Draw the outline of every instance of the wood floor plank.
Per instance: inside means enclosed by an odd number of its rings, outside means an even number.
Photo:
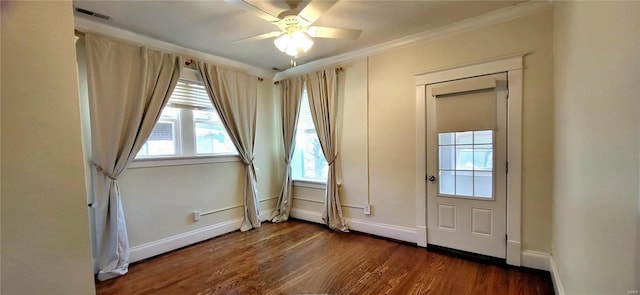
[[[535,295],[554,294],[549,273],[486,264],[405,244],[355,233],[343,233],[332,231],[323,226],[299,221],[289,221],[276,224],[266,223],[259,229],[243,233],[235,232],[136,263],[132,264],[127,275],[104,282],[96,282],[97,295],[124,294],[347,294],[530,294]]]

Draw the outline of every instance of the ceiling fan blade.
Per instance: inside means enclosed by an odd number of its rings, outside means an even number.
[[[260,40],[277,37],[283,34],[283,32],[281,31],[273,31],[271,32],[254,36],[236,40],[232,42],[246,41],[259,40]]]
[[[298,15],[310,23],[314,23],[321,15],[335,4],[338,0],[331,0],[323,1],[316,0],[318,1],[312,1],[307,4],[301,11]]]
[[[306,31],[311,37],[324,38],[346,39],[351,40],[359,39],[358,38],[362,32],[362,30],[347,29],[341,28],[326,27],[318,26],[312,26]]]
[[[257,16],[270,22],[276,22],[280,20],[279,18],[263,10],[257,6],[253,4],[248,1],[242,0],[225,0],[225,2],[235,5]]]

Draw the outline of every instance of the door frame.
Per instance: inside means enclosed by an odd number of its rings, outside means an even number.
[[[502,72],[507,72],[508,87],[507,124],[508,128],[507,137],[507,157],[508,167],[507,180],[506,230],[507,234],[506,257],[506,264],[517,266],[521,266],[521,219],[522,139],[522,100],[523,60],[526,53],[507,56],[430,72],[415,74],[416,96],[416,153],[415,157],[416,169],[415,174],[416,196],[416,238],[418,246],[427,247],[427,240],[426,175],[426,106],[425,91],[426,85]]]

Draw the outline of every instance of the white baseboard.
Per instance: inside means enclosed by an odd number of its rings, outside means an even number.
[[[562,285],[557,267],[555,262],[552,255],[551,255],[550,260],[550,272],[552,281],[554,288],[555,294],[558,295],[565,295],[565,293]]]
[[[418,225],[416,227],[416,237],[418,246],[423,247],[427,247],[427,228],[426,226]]]
[[[520,241],[512,240],[507,240],[506,251],[506,263],[509,265],[518,266],[522,266],[522,259],[523,253],[522,255],[521,245]]]
[[[521,257],[521,265],[525,267],[546,271],[550,271],[551,267],[550,261],[552,256],[548,253],[533,251],[527,250],[523,250]]]
[[[349,228],[353,230],[374,235],[413,243],[417,243],[416,234],[416,229],[412,228],[380,223],[360,219],[346,218]],[[320,212],[293,208],[291,211],[291,216],[295,218],[312,222],[323,224],[322,216]]]
[[[301,209],[291,208],[290,215],[291,217],[311,222],[323,224],[324,222],[322,219],[322,215],[320,212],[308,210]]]
[[[405,241],[411,243],[417,243],[416,232],[415,228],[404,227],[400,226],[381,223],[358,219],[346,218],[347,223],[349,224],[349,228],[353,230],[370,234],[398,240]]]
[[[224,234],[238,230],[242,224],[243,218],[238,218],[223,222],[211,225],[201,228],[155,241],[148,243],[136,246],[130,248],[130,263],[135,262],[161,254],[202,241]]]
[[[223,222],[211,225],[201,228],[155,241],[130,248],[130,263],[142,260],[148,258],[174,250],[224,234],[238,230],[242,224],[243,218],[238,218]],[[262,222],[268,219],[274,210],[273,208],[263,210],[259,215],[259,220]]]

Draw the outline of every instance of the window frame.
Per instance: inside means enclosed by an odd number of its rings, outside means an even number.
[[[237,150],[233,153],[219,153],[197,154],[197,147],[195,130],[196,122],[194,118],[192,109],[184,108],[176,108],[178,111],[178,118],[174,120],[167,120],[160,118],[158,122],[165,121],[174,123],[176,129],[175,136],[175,145],[176,154],[166,155],[137,156],[129,166],[129,168],[141,168],[188,165],[214,163],[237,162],[241,161]],[[202,79],[197,71],[192,69],[184,68],[181,73],[180,79],[198,83],[202,83]],[[214,105],[213,110],[218,113]]]
[[[308,178],[296,178],[292,172],[292,177],[293,185],[296,186],[312,188],[321,189],[325,189],[327,181],[323,180]],[[300,126],[300,120],[299,120],[302,110],[300,109],[299,116],[294,135],[296,138],[296,146],[294,146],[294,156],[295,154],[295,150],[297,147],[298,141],[297,139],[298,129]],[[302,105],[302,100],[306,98],[308,102],[308,95],[306,83],[303,85],[303,89],[301,99],[300,107],[301,109]],[[318,138],[316,127],[315,124],[311,124],[313,125],[313,131]],[[295,159],[292,159],[291,164],[292,166]],[[325,160],[325,165],[328,165]],[[310,129],[303,129],[306,130],[312,130]]]

